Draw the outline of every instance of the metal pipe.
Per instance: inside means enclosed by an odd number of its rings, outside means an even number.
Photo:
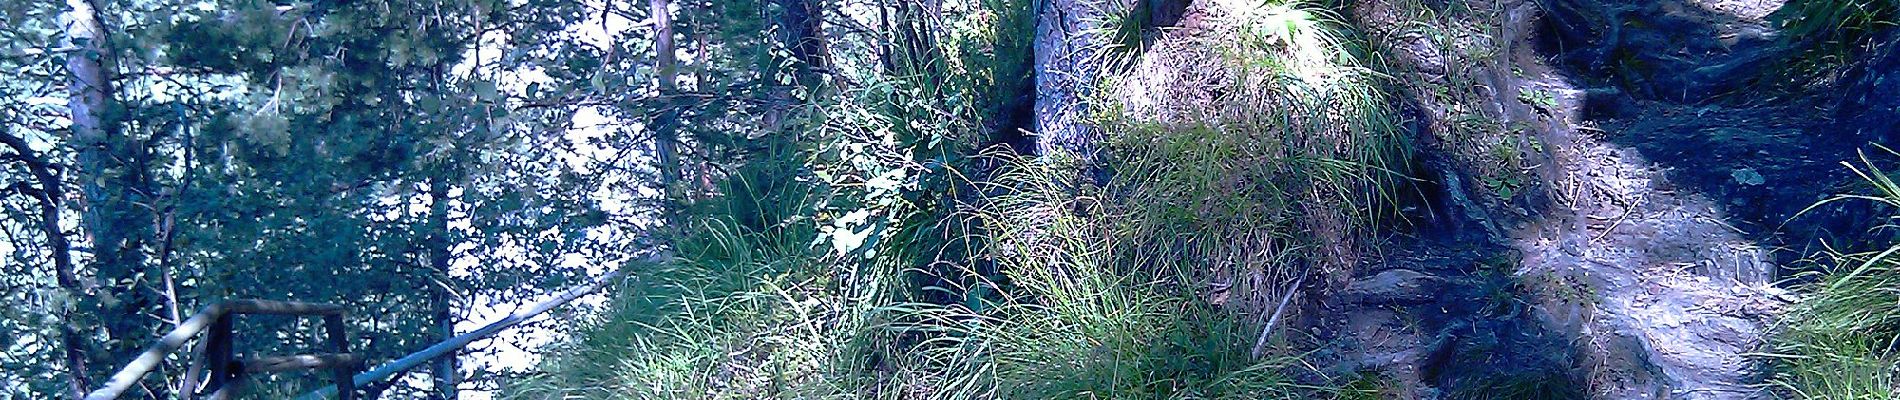
[[[107,400],[116,399],[162,363],[165,357],[180,348],[193,337],[204,331],[220,319],[232,313],[256,314],[339,315],[346,309],[341,306],[310,303],[258,300],[232,300],[209,306],[180,324],[110,378],[104,385],[85,396],[85,400]]]
[[[473,331],[454,337],[380,366],[372,370],[357,374],[351,381],[360,388],[423,364],[467,345],[474,341],[488,336],[530,319],[580,297],[593,292],[625,276],[629,268],[623,267],[607,274],[583,286],[571,289],[554,298],[542,301],[525,310],[517,312]],[[336,387],[332,385],[308,393],[298,398],[300,400],[315,400],[326,399],[336,395]],[[657,255],[654,259],[664,259]]]

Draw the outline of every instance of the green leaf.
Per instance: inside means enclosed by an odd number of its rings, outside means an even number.
[[[501,96],[498,91],[496,83],[484,80],[478,80],[471,83],[471,89],[480,100],[491,102],[498,102]]]

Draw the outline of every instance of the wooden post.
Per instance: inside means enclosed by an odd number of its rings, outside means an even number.
[[[338,354],[350,354],[349,346],[342,314],[324,316],[325,329],[334,351]],[[355,386],[352,378],[356,369],[355,363],[351,363],[332,369],[333,377],[338,388],[339,400],[354,400],[355,392]]]
[[[232,318],[230,313],[220,313],[211,326],[207,340],[205,356],[210,370],[207,389],[212,391],[211,398],[216,399],[221,398],[220,394],[228,395],[226,388],[237,375],[235,363],[233,359],[234,353]]]
[[[187,370],[187,376],[179,393],[182,398],[195,399],[202,397],[225,399],[235,396],[242,388],[242,381],[247,371],[262,372],[302,369],[334,369],[340,382],[348,384],[344,388],[352,391],[341,398],[353,400],[355,383],[351,377],[363,361],[349,352],[343,321],[346,308],[336,305],[260,300],[234,300],[211,305],[180,324],[117,373],[103,386],[85,396],[86,400],[115,400],[137,384],[141,378],[160,366],[166,356],[182,347],[193,337],[202,333],[208,336],[199,343],[197,351],[202,353]],[[329,339],[340,353],[261,358],[248,365],[235,359],[233,317],[239,314],[304,315],[320,315],[324,317]],[[208,366],[210,371],[203,390],[198,390],[196,379],[200,366]]]
[[[385,379],[415,367],[467,345],[475,340],[487,337],[521,322],[532,319],[539,315],[619,280],[625,277],[630,268],[624,267],[614,270],[585,285],[573,288],[554,297],[532,304],[517,312],[472,331],[461,334],[453,339],[438,343],[398,359],[358,374],[352,378],[354,384],[361,386]],[[326,386],[297,398],[301,400],[319,400],[329,398],[337,393],[337,386]],[[671,253],[662,252],[649,255],[648,262],[653,263],[665,262],[671,258]]]

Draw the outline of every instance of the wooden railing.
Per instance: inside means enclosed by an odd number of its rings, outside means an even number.
[[[453,356],[453,352],[477,340],[507,329],[602,288],[625,277],[630,269],[623,268],[614,270],[584,285],[570,289],[551,298],[533,304],[514,313],[485,325],[473,331],[462,334],[356,375],[353,384],[366,385],[383,380],[438,357]],[[340,380],[337,385],[321,388],[296,398],[300,400],[320,400],[332,397],[346,394],[352,386]],[[648,257],[649,262],[658,262],[670,258],[670,253],[657,253]]]
[[[451,338],[364,372],[356,373],[365,360],[349,352],[349,345],[343,322],[345,308],[333,305],[259,300],[228,301],[209,307],[180,324],[123,369],[114,374],[104,386],[87,395],[86,400],[115,400],[162,363],[166,356],[180,348],[193,337],[208,330],[212,333],[205,343],[202,361],[209,364],[211,373],[204,389],[210,399],[227,399],[233,397],[245,374],[310,369],[330,369],[335,383],[307,393],[297,399],[321,400],[333,397],[345,400],[355,400],[355,388],[391,378],[432,359],[454,356],[455,351],[475,341],[505,330],[600,289],[627,276],[631,268],[623,267],[613,270],[583,285],[569,289],[474,330]],[[231,317],[236,314],[319,315],[324,319],[326,332],[336,353],[262,358],[241,361],[233,359]],[[197,398],[196,373],[187,373],[183,390],[186,398]],[[643,263],[660,263],[671,259],[671,252],[660,251],[648,254]]]
[[[241,388],[244,377],[249,374],[298,370],[331,369],[341,399],[354,400],[354,385],[351,378],[362,363],[361,359],[350,352],[344,321],[345,308],[337,305],[257,300],[235,300],[212,305],[183,322],[111,377],[105,385],[87,395],[85,400],[102,400],[117,399],[163,362],[167,356],[184,346],[192,337],[209,332],[202,346],[203,356],[194,358],[210,371],[203,389],[199,391],[196,373],[188,373],[180,390],[185,398],[199,398],[202,393],[205,398],[219,400],[234,398]],[[258,358],[240,361],[234,358],[232,318],[241,314],[320,316],[324,322],[324,329],[334,353]]]

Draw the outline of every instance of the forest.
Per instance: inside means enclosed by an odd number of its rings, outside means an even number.
[[[1900,57],[1899,0],[6,0],[0,12],[0,399],[1316,399],[1900,399],[1900,182]]]

